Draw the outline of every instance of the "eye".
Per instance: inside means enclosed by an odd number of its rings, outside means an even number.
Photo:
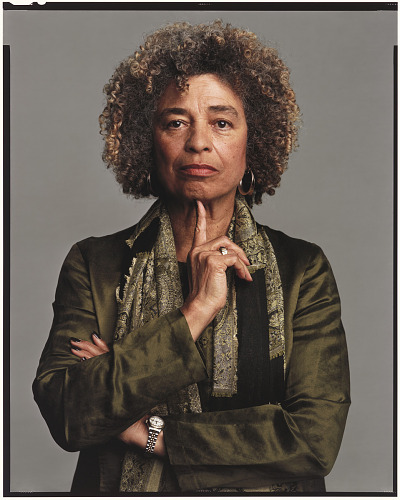
[[[181,127],[182,123],[182,121],[180,120],[173,120],[169,122],[167,126],[169,128],[177,129]]]
[[[228,121],[224,120],[219,120],[215,123],[217,123],[218,128],[223,129],[227,128],[231,125]]]

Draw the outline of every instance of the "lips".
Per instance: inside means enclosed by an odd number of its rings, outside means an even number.
[[[213,166],[206,164],[188,164],[190,165],[185,165],[179,168],[180,172],[187,176],[204,177],[210,176],[214,175],[217,171]]]

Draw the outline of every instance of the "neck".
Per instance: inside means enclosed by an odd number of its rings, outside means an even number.
[[[196,225],[197,215],[196,204],[194,200],[190,201],[181,201],[177,202],[169,200],[166,202],[173,231],[177,257],[178,261],[182,262],[186,262],[188,252],[192,247],[193,237]],[[203,201],[203,204],[206,210],[207,228],[207,242],[221,236],[226,235],[234,210],[234,195],[232,199],[221,202],[216,201],[211,202]]]

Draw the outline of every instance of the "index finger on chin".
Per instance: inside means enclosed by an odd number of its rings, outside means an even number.
[[[199,246],[207,242],[207,235],[206,212],[204,206],[201,201],[197,200],[196,199],[197,214],[197,218],[196,225],[194,233],[192,248]]]

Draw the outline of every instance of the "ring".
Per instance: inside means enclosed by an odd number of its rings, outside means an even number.
[[[219,249],[219,251],[221,254],[222,255],[227,255],[228,253],[228,251],[226,247],[221,246]]]

